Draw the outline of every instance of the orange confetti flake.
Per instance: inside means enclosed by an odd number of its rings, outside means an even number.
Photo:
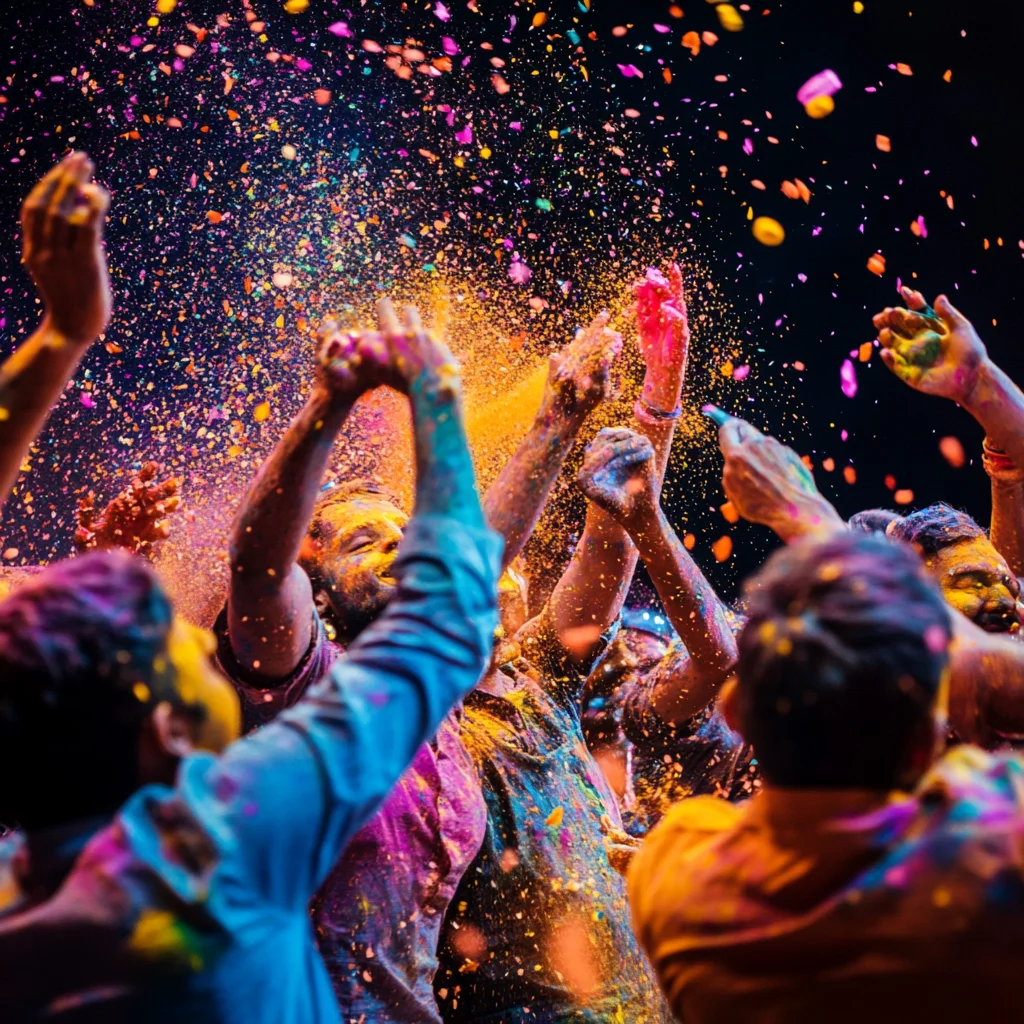
[[[726,501],[723,505],[720,506],[720,511],[725,519],[730,523],[734,524],[738,522],[740,518],[739,514],[734,504],[730,501]]]
[[[854,467],[848,465],[844,467],[843,472],[844,479],[848,485],[852,485],[856,483],[857,476]]]
[[[223,215],[216,211],[207,211],[206,216],[208,220],[211,224],[219,224],[223,219]]]
[[[681,41],[682,45],[690,49],[692,55],[695,56],[699,54],[701,43],[700,37],[696,31],[691,30],[684,34]]]
[[[331,102],[332,96],[330,90],[321,88],[314,91],[314,98],[316,103],[321,106],[325,106]]]
[[[889,137],[881,134],[876,134],[875,141],[876,147],[879,151],[887,153],[891,151],[891,141]]]
[[[833,472],[835,468],[835,463],[833,458],[829,457],[823,460],[822,465],[823,469],[827,472]]]
[[[858,358],[860,362],[865,363],[870,361],[874,345],[874,342],[864,342],[859,346],[858,353]]]
[[[718,562],[725,562],[730,558],[733,551],[733,542],[730,536],[724,535],[714,542],[711,549],[714,556]]]
[[[898,504],[903,505],[907,505],[913,502],[914,498],[914,493],[911,489],[905,488],[894,491],[894,501]]]
[[[899,74],[906,76],[912,76],[913,74],[911,67],[905,63],[897,63],[896,68]]]
[[[564,810],[562,806],[558,806],[549,814],[545,820],[545,825],[552,827],[557,827],[562,824],[564,816]]]
[[[895,489],[896,485],[896,477],[890,474],[884,478],[884,484],[890,491]]]
[[[966,461],[966,455],[962,444],[959,439],[953,436],[946,436],[941,439],[939,443],[939,448],[940,452],[950,465],[956,468],[962,467]]]
[[[270,401],[264,401],[256,406],[253,412],[253,416],[256,422],[265,422],[270,416],[271,410]]]
[[[671,84],[672,80],[672,73],[670,69],[666,67],[662,69],[663,80],[667,84]]]
[[[688,551],[692,551],[694,548],[696,543],[696,539],[695,535],[691,533],[687,533],[683,539],[683,546]]]
[[[867,269],[872,273],[878,276],[882,276],[886,270],[886,258],[878,252],[869,258],[866,265]]]

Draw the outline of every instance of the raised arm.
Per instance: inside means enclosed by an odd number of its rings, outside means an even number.
[[[415,514],[406,531],[393,571],[398,583],[396,595],[379,618],[362,632],[339,663],[294,706],[260,731],[233,745],[211,772],[208,760],[188,765],[180,784],[196,814],[227,818],[208,830],[214,835],[228,835],[247,861],[248,875],[273,902],[295,908],[305,905],[354,831],[374,812],[424,741],[431,735],[454,702],[473,687],[488,661],[496,618],[496,583],[501,541],[485,527],[463,426],[458,368],[446,349],[424,332],[414,311],[406,311],[406,331],[393,334],[394,312],[382,310],[382,325],[394,356],[395,382],[405,381],[413,411],[417,469]]]
[[[103,332],[110,317],[111,299],[106,262],[102,246],[103,220],[110,199],[105,191],[90,180],[95,167],[84,153],[74,151],[52,169],[32,191],[22,209],[23,260],[42,298],[45,314],[37,330],[0,368],[0,508],[8,496],[31,444],[42,429],[48,415],[90,344]]]
[[[577,481],[587,496],[615,519],[629,533],[658,592],[667,615],[688,653],[654,690],[652,704],[660,716],[668,722],[685,722],[707,706],[735,663],[737,650],[724,605],[677,537],[658,502],[654,449],[649,440],[628,430],[602,430],[589,448]]]
[[[994,546],[1005,557],[1016,575],[1024,574],[1024,440],[1024,394],[1004,372],[994,364],[972,324],[941,294],[931,307],[920,292],[904,287],[902,293],[908,307],[887,308],[874,317],[883,360],[896,376],[918,391],[950,399],[964,407],[985,430],[985,467],[992,479],[993,511],[991,537]]]
[[[607,328],[608,313],[601,313],[587,329],[578,331],[575,339],[561,352],[551,358],[548,376],[540,408],[530,429],[517,450],[488,490],[483,504],[487,521],[505,540],[502,568],[506,568],[523,549],[532,534],[554,482],[587,415],[609,393],[611,365],[621,352],[621,336]]]
[[[552,624],[563,645],[578,664],[587,665],[598,649],[600,638],[618,616],[632,580],[638,554],[626,531],[606,512],[593,502],[589,503],[584,530],[568,566],[551,595],[550,610]],[[655,452],[659,493],[670,452],[676,422],[681,412],[680,401],[690,339],[681,271],[673,264],[668,279],[652,268],[636,289],[638,338],[646,369],[642,393],[634,407],[634,427],[651,441]]]
[[[236,516],[230,540],[231,580],[228,601],[228,633],[235,661],[268,686],[293,674],[310,646],[314,604],[311,582],[297,562],[337,435],[359,396],[382,380],[380,334],[340,333],[334,321],[326,322],[319,333],[320,355],[315,382],[310,396],[256,476]]]
[[[811,473],[793,450],[739,418],[732,416],[709,404],[702,411],[719,427],[719,444],[724,457],[723,490],[743,519],[770,527],[786,544],[810,536],[821,536],[848,528],[833,506],[819,493]]]

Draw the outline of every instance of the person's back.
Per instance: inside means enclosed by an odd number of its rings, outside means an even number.
[[[727,711],[757,752],[766,788],[744,806],[705,796],[677,804],[649,837],[630,870],[630,892],[635,924],[677,1015],[691,1023],[787,1022],[1020,1020],[1024,1007],[1015,967],[1024,946],[1024,766],[1011,755],[998,758],[964,747],[928,768],[937,743],[934,713],[949,635],[947,613],[910,552],[880,540],[848,536],[812,547],[787,550],[772,561],[751,593],[751,620],[740,641],[738,684],[726,698]]]

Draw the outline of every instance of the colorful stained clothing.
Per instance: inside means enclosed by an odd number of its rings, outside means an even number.
[[[643,837],[657,824],[673,804],[685,798],[701,795],[720,796],[732,802],[747,799],[761,786],[753,748],[728,728],[715,701],[684,723],[670,724],[653,708],[652,693],[666,675],[679,670],[679,660],[688,658],[685,649],[676,645],[658,665],[633,685],[623,700],[622,727],[625,736],[633,745],[630,762],[634,804],[624,816],[626,829],[633,836]]]
[[[513,685],[503,697],[477,689],[465,699],[461,737],[480,770],[489,815],[482,849],[460,883],[447,918],[435,988],[445,1024],[506,1024],[588,1022],[643,1024],[670,1020],[650,968],[631,931],[624,880],[610,867],[603,843],[602,817],[620,825],[614,797],[583,740],[579,702],[586,675],[575,667],[544,615],[519,635],[523,655],[500,669]]]
[[[317,944],[327,968],[345,1024],[372,1021],[381,1024],[441,1024],[433,990],[441,925],[455,889],[483,841],[486,810],[475,766],[460,742],[457,713],[447,714],[434,740],[421,746],[410,765],[374,816],[354,836],[318,892],[311,909]],[[311,646],[293,674],[270,689],[250,681],[231,653],[225,609],[217,623],[219,663],[238,689],[251,728],[271,720],[281,709],[293,705],[317,677],[345,655],[341,645],[329,639],[325,624],[314,611]]]
[[[379,806],[427,736],[434,733],[452,704],[475,684],[488,659],[496,617],[496,583],[501,540],[490,531],[468,529],[455,519],[428,516],[411,522],[393,571],[399,582],[397,597],[303,700],[264,728],[230,746],[221,757],[198,753],[182,761],[176,786],[147,786],[132,796],[109,826],[96,831],[51,899],[29,856],[10,856],[0,887],[9,902],[0,923],[0,986],[4,1022],[34,1019],[45,1013],[66,1021],[235,1022],[239,1024],[332,1022],[340,1020],[331,984],[313,940],[307,904],[351,837]]]
[[[850,1024],[1004,1022],[1024,1020],[1024,991],[1018,974],[1024,947],[1024,761],[1011,754],[989,755],[974,747],[961,747],[937,762],[913,794],[894,793],[887,802],[865,792],[765,789],[742,807],[708,796],[678,803],[647,839],[630,869],[629,886],[636,930],[680,1019],[692,1024],[741,1024],[784,1021],[788,1024]]]

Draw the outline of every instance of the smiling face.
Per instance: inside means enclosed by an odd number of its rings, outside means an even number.
[[[929,571],[939,584],[949,605],[988,632],[1017,632],[1020,628],[1018,600],[1020,591],[1019,584],[1005,561],[997,552],[987,537],[980,536],[959,541],[941,548],[934,554],[927,557],[925,563]]]
[[[316,536],[310,540],[303,562],[324,593],[343,633],[350,637],[355,635],[381,613],[394,594],[397,582],[390,574],[408,517],[389,500],[369,495],[355,497],[325,506],[318,514]]]

